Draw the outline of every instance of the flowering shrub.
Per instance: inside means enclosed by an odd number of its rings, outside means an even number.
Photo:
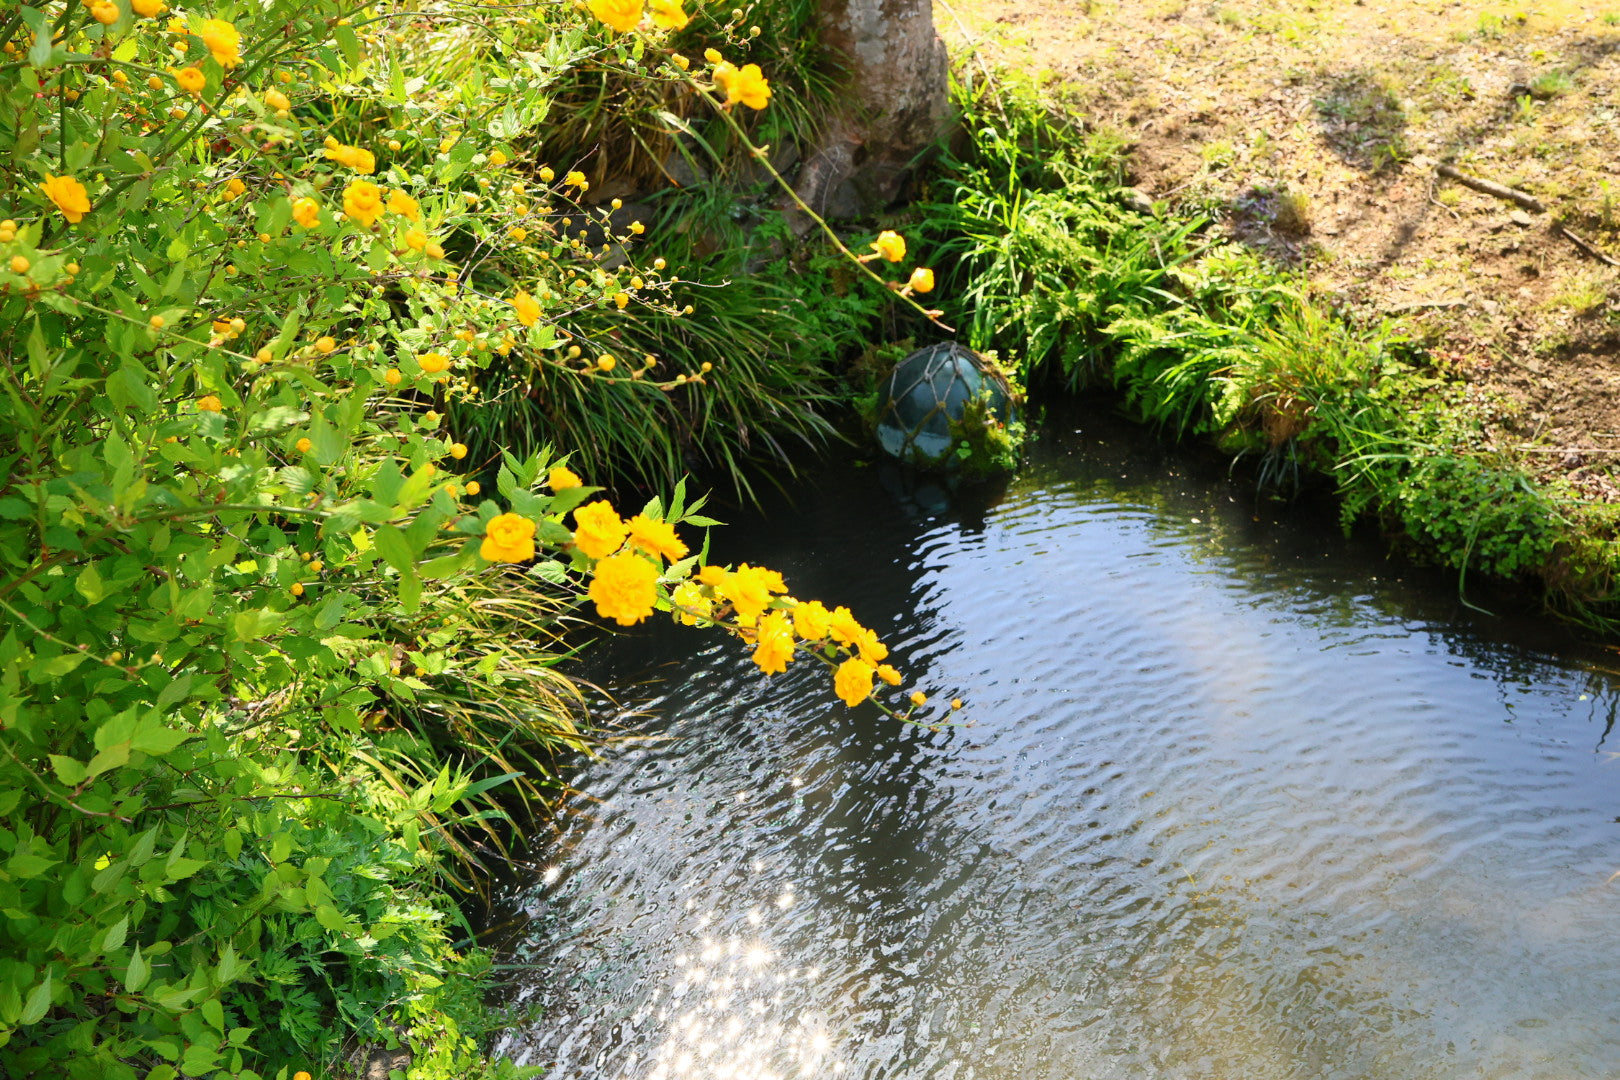
[[[580,592],[603,619],[630,626],[656,612],[739,636],[767,674],[807,655],[834,668],[836,694],[851,706],[899,680],[881,643],[846,611],[794,600],[774,572],[702,565],[678,530],[712,525],[679,490],[626,519],[551,454],[477,462],[444,419],[448,403],[475,404],[491,357],[518,357],[589,386],[641,380],[660,392],[701,389],[706,371],[667,376],[557,332],[557,317],[574,309],[673,304],[660,266],[636,266],[637,224],[610,238],[629,261],[616,271],[567,232],[571,212],[607,228],[605,212],[580,206],[587,177],[528,150],[546,111],[546,67],[586,55],[635,62],[687,18],[677,0],[593,0],[586,14],[553,13],[558,54],[490,83],[432,86],[398,27],[447,50],[475,19],[465,10],[367,8],[325,0],[279,0],[237,9],[169,11],[160,0],[39,1],[0,13],[0,151],[14,166],[0,176],[0,612],[0,1070],[1,1076],[281,1078],[333,1068],[363,1044],[409,1042],[417,1077],[512,1073],[480,1058],[482,957],[458,954],[444,887],[468,885],[474,833],[498,845],[491,791],[535,782],[537,745],[576,746],[577,696],[533,638]],[[727,109],[768,107],[766,74],[715,58],[707,78],[670,53],[662,66]]]

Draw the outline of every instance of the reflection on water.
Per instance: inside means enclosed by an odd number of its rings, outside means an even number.
[[[1320,524],[1277,524],[1242,491],[1186,461],[1117,437],[1090,420],[1049,438],[1006,492],[951,500],[874,469],[843,469],[800,493],[798,505],[723,531],[735,554],[781,568],[800,593],[851,605],[888,640],[914,685],[967,699],[972,725],[931,731],[844,708],[807,664],[767,681],[735,647],[658,627],[604,644],[597,677],[651,710],[641,741],[583,768],[576,782],[600,802],[580,803],[539,873],[509,889],[502,952],[518,968],[511,994],[545,1010],[505,1048],[556,1076],[638,1080],[876,1078],[1570,1078],[1620,1074],[1620,894],[1606,880],[1620,862],[1616,761],[1603,750],[1620,697],[1605,670],[1609,653],[1584,653],[1546,622],[1469,612],[1443,582],[1400,572],[1377,547],[1347,544]]]

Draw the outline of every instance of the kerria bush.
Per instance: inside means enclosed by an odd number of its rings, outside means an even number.
[[[583,305],[670,304],[667,281],[635,263],[636,228],[614,239],[632,260],[616,274],[553,225],[588,187],[582,174],[530,151],[545,111],[544,70],[519,70],[452,95],[400,61],[400,32],[505,34],[502,17],[475,6],[351,6],[320,0],[169,10],[158,0],[71,0],[0,13],[0,234],[0,884],[0,1076],[266,1078],[340,1072],[361,1045],[409,1043],[416,1077],[504,1075],[521,1071],[481,1056],[483,955],[461,951],[452,891],[475,881],[477,838],[499,842],[493,793],[534,779],[535,744],[578,745],[577,696],[544,649],[545,628],[570,604],[588,599],[601,618],[632,626],[657,611],[741,637],[767,674],[803,656],[829,665],[838,697],[853,707],[900,680],[880,641],[845,609],[797,602],[769,569],[705,566],[677,530],[714,525],[680,489],[626,518],[550,453],[476,463],[442,420],[447,401],[475,401],[491,356],[521,356],[584,380],[646,380],[650,393],[702,393],[703,371],[659,381],[593,342],[562,340],[553,323]],[[571,50],[680,79],[721,109],[768,105],[765,74],[714,57],[701,77],[664,40],[683,18],[679,3],[594,0],[566,31]],[[541,246],[518,281],[495,255],[511,243]]]

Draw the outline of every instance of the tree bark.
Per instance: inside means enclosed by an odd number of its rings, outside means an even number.
[[[887,207],[900,196],[918,160],[944,130],[949,118],[947,51],[933,24],[931,0],[819,0],[822,41],[846,64],[845,102],[824,136],[807,154],[796,187],[803,200],[824,217],[843,219],[864,216]]]

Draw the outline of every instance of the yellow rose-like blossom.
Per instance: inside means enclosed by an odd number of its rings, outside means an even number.
[[[444,258],[444,250],[441,245],[436,242],[429,241],[423,249],[426,256],[432,259],[440,259]]]
[[[873,666],[858,658],[852,658],[843,662],[838,668],[835,674],[834,686],[837,696],[848,706],[853,707],[861,703],[871,695],[875,670]]]
[[[429,374],[437,374],[446,370],[450,362],[447,356],[439,352],[431,351],[418,356],[418,365],[423,372]]]
[[[656,586],[659,570],[646,560],[629,552],[602,558],[596,565],[589,593],[599,615],[612,619],[622,626],[630,626],[646,619],[653,611],[657,597]]]
[[[516,514],[504,513],[490,520],[486,526],[484,538],[480,547],[480,555],[486,560],[492,562],[521,562],[533,559],[535,555],[534,539],[536,528],[534,521]]]
[[[726,582],[729,572],[724,567],[713,565],[706,565],[701,568],[696,576],[698,581],[703,584],[717,589]]]
[[[675,621],[685,625],[694,625],[709,616],[712,610],[712,600],[704,594],[702,586],[697,582],[689,579],[681,582],[676,587],[671,597],[672,603],[676,609],[673,614]]]
[[[589,183],[582,171],[574,170],[566,174],[563,181],[565,185],[577,187],[582,191],[588,189]]]
[[[507,156],[501,150],[495,150],[489,155],[488,159],[490,164],[495,167],[499,167],[504,166],[508,160]]]
[[[597,501],[576,509],[573,514],[576,526],[574,541],[580,550],[590,558],[600,559],[612,554],[620,548],[628,533],[628,527],[607,501]]]
[[[613,301],[616,306],[620,311],[626,308],[630,300],[630,296],[627,292],[621,291],[614,294]]]
[[[731,603],[739,620],[744,626],[752,626],[760,615],[770,606],[773,592],[780,593],[786,591],[780,575],[776,572],[744,563],[726,577],[716,590]]]
[[[642,19],[643,0],[590,0],[589,10],[600,21],[620,33],[625,33],[634,29]]]
[[[371,228],[382,211],[381,188],[369,181],[356,181],[346,186],[343,195],[345,213],[366,228]]]
[[[91,210],[87,192],[83,185],[73,178],[68,176],[53,177],[47,174],[45,182],[40,186],[43,192],[57,207],[69,223],[76,224]]]
[[[107,26],[118,21],[121,13],[117,5],[103,0],[97,0],[91,6],[91,12],[93,19]]]
[[[402,190],[394,189],[389,196],[387,204],[387,209],[390,213],[404,217],[411,221],[415,222],[420,220],[420,213],[418,201]]]
[[[605,373],[610,372],[617,366],[617,359],[611,355],[604,355],[597,360],[596,365],[599,370]]]
[[[927,695],[921,691],[913,691],[909,698],[912,705],[920,707],[927,703]]]
[[[668,30],[681,30],[690,22],[689,16],[684,12],[681,0],[649,0],[649,12],[655,26]]]
[[[293,596],[298,597],[304,596],[305,588],[303,584],[299,582],[295,582],[291,585],[289,590]]]
[[[889,262],[899,262],[905,258],[906,250],[905,239],[896,232],[884,230],[870,247]]]
[[[164,10],[166,5],[160,0],[131,0],[131,7],[138,16],[150,18],[157,16]]]
[[[204,411],[216,413],[222,412],[223,407],[221,399],[215,395],[206,395],[196,400],[196,408],[200,411]]]
[[[475,496],[479,494],[481,490],[481,486],[478,481],[468,481],[465,488],[467,495],[471,496]]]
[[[453,444],[450,448],[450,454],[454,459],[459,460],[464,459],[467,455],[469,451],[466,445],[458,442]]]
[[[935,286],[935,279],[933,269],[920,267],[914,269],[909,279],[909,286],[915,293],[927,293],[932,291]]]
[[[838,606],[831,614],[829,621],[829,632],[835,641],[845,645],[854,645],[865,629],[855,619],[849,609],[844,606]]]
[[[264,92],[263,97],[265,104],[279,112],[288,112],[291,108],[290,98],[278,90],[272,88]]]
[[[667,522],[638,513],[628,522],[630,546],[634,549],[675,562],[685,557],[689,551],[688,546],[678,538],[675,527]]]
[[[318,226],[320,219],[320,206],[313,198],[301,197],[294,201],[292,207],[292,215],[297,224],[305,228],[312,229]]]
[[[308,453],[312,447],[312,441],[307,437],[303,437],[298,439],[295,445],[295,449],[300,453]]]
[[[854,644],[861,657],[871,664],[876,664],[888,655],[888,648],[880,642],[875,632],[869,629],[862,628],[861,632],[857,635]]]
[[[720,64],[723,60],[722,53],[711,47],[704,50],[704,59],[711,64]]]
[[[527,230],[521,227],[513,227],[508,234],[510,238],[516,242],[521,243],[525,241],[528,235]]]
[[[375,156],[371,151],[357,147],[338,144],[327,148],[324,152],[327,158],[355,171],[367,175],[373,174],[375,170]]]
[[[581,478],[565,466],[555,466],[549,471],[546,484],[555,492],[582,486]]]
[[[232,178],[225,184],[226,196],[230,200],[242,194],[247,190],[244,182],[238,178]]]
[[[679,53],[672,53],[669,60],[682,71],[688,71],[690,67],[691,62],[689,58]]]
[[[507,302],[513,307],[519,322],[526,327],[536,326],[542,310],[540,305],[528,292],[519,292]]]
[[[408,229],[405,235],[405,242],[408,248],[414,251],[420,251],[424,249],[428,240],[427,235],[421,229]]]
[[[787,615],[781,611],[770,611],[759,620],[752,659],[766,675],[784,672],[794,653],[794,638]]]
[[[714,81],[726,92],[727,104],[741,103],[755,110],[763,110],[770,100],[771,92],[768,82],[758,64],[748,64],[739,69],[727,62],[722,62],[714,68]]]
[[[194,95],[200,93],[206,83],[206,76],[197,67],[187,67],[175,73],[175,80],[182,90]]]
[[[217,63],[226,68],[233,67],[241,63],[240,49],[240,35],[232,23],[217,19],[205,19],[193,31],[202,38],[204,44]]]
[[[799,637],[808,641],[818,641],[827,636],[831,614],[821,602],[813,600],[797,604],[793,609],[794,628]]]
[[[8,265],[12,272],[19,275],[27,272],[31,266],[29,259],[21,255],[15,255],[10,258]]]
[[[549,183],[554,179],[555,174],[551,167],[547,166],[543,166],[539,171],[538,175],[543,183]]]
[[[880,664],[876,669],[877,676],[884,682],[892,686],[896,686],[900,684],[902,680],[902,676],[898,670],[891,666],[886,664]]]
[[[337,344],[335,339],[330,336],[320,336],[314,344],[314,349],[323,355],[329,355],[336,350]]]

